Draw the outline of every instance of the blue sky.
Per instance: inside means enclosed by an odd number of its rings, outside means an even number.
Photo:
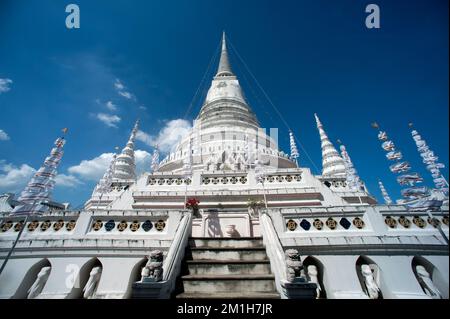
[[[151,142],[165,140],[168,146],[176,137],[172,128],[188,129],[183,119],[208,65],[217,48],[222,30],[226,30],[229,39],[273,102],[283,115],[314,163],[301,150],[300,163],[318,173],[315,167],[321,168],[320,143],[313,116],[317,111],[333,143],[339,138],[344,142],[360,175],[374,196],[380,198],[376,178],[381,178],[392,197],[398,198],[400,191],[370,123],[376,120],[386,130],[416,170],[424,176],[427,185],[432,185],[411,138],[407,124],[411,121],[445,165],[449,163],[448,116],[448,1],[371,1],[381,8],[381,29],[368,29],[364,25],[366,1],[345,0],[339,1],[237,1],[186,0],[182,1],[107,1],[1,0],[0,5],[0,80],[0,143],[0,192],[21,190],[33,170],[39,168],[62,127],[69,127],[65,153],[59,172],[63,174],[54,192],[54,199],[80,205],[89,197],[96,179],[116,146],[122,148],[136,119],[141,118],[141,127]],[[230,51],[231,63],[241,82],[250,104],[264,128],[278,127],[281,148],[288,152],[288,132],[233,50]],[[77,3],[81,11],[81,29],[69,30],[65,27],[65,5]],[[149,143],[138,141],[140,168],[148,164]],[[192,121],[200,108],[201,99],[197,98],[186,119]],[[213,74],[211,69],[206,79],[208,85]]]

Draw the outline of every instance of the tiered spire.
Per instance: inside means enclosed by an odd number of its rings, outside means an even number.
[[[445,167],[445,165],[438,162],[438,157],[434,153],[429,147],[416,130],[412,130],[411,133],[420,154],[423,159],[423,163],[425,163],[427,170],[431,173],[436,189],[440,191],[445,194],[448,194],[449,190],[449,185],[447,181],[441,173],[440,169]],[[410,127],[412,128],[412,123],[410,123]]]
[[[231,69],[231,67],[229,61],[226,42],[226,36],[224,31],[222,37],[222,42],[221,55],[217,73],[215,77],[233,76],[234,75]]]
[[[152,155],[151,166],[151,171],[154,172],[158,170],[159,166],[159,149],[158,145],[155,145],[154,150]]]
[[[135,125],[133,129],[129,139],[126,145],[119,156],[116,158],[113,176],[114,180],[136,180],[135,165],[134,144],[136,135],[138,130],[139,120],[137,120]]]
[[[93,194],[102,194],[102,195],[111,191],[112,189],[113,174],[115,169],[115,165],[117,157],[117,153],[114,153],[113,158],[111,161],[110,165],[105,173],[98,183],[94,190]]]
[[[330,141],[328,137],[323,128],[323,126],[318,117],[317,114],[314,114],[319,132],[321,140],[322,156],[322,176],[341,177],[345,177],[346,173],[346,169],[344,161],[339,155],[333,144]]]
[[[378,181],[378,182],[380,190],[382,194],[384,200],[387,205],[393,204],[392,203],[392,201],[390,197],[381,180]]]
[[[340,145],[341,155],[344,161],[346,168],[346,177],[348,186],[353,190],[358,191],[364,190],[364,184],[360,178],[358,174],[346,149],[345,145],[342,144]]]
[[[49,206],[44,204],[51,201],[51,193],[55,184],[55,177],[57,174],[57,168],[63,155],[63,147],[66,141],[65,141],[64,137],[60,137],[54,143],[55,147],[51,151],[49,156],[45,159],[44,163],[36,173],[23,191],[18,199],[22,204],[15,207],[11,214],[18,215],[23,215],[40,214],[49,210]],[[66,133],[68,129],[64,129],[63,132]]]
[[[291,158],[296,164],[298,167],[298,162],[297,158],[299,157],[299,153],[296,145],[294,136],[292,131],[289,131],[290,145],[290,156]]]
[[[228,54],[225,32],[223,33],[222,40],[222,48],[216,76],[214,77],[196,121],[196,125],[202,127],[202,129],[224,125],[229,126],[237,126],[251,129],[258,130],[259,124],[255,114],[250,108],[244,96],[244,94],[237,78],[232,71]]]

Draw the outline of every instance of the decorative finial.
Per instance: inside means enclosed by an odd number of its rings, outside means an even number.
[[[216,76],[216,77],[223,76],[232,76],[234,75],[231,69],[230,62],[229,64],[229,59],[227,50],[226,39],[225,31],[224,30],[222,37],[222,41],[221,54],[218,69]]]
[[[380,190],[382,194],[382,196],[384,200],[387,205],[391,205],[392,204],[392,200],[389,195],[383,184],[379,178],[378,181],[378,182]]]
[[[448,196],[449,189],[449,185],[447,181],[440,171],[446,166],[438,161],[439,159],[429,147],[425,140],[421,136],[416,130],[412,130],[411,133],[417,147],[417,149],[427,169],[431,174],[435,188],[443,194]]]
[[[49,211],[49,206],[44,204],[51,201],[51,193],[55,185],[55,178],[57,174],[57,169],[64,153],[63,148],[66,142],[67,141],[63,138],[57,138],[54,143],[55,147],[52,148],[49,156],[47,156],[43,164],[31,179],[17,200],[21,203],[16,206],[12,212],[13,215],[27,215],[40,214]]]
[[[317,114],[314,114],[321,141],[322,155],[322,175],[330,177],[346,177],[346,169],[344,160],[341,157],[334,146],[329,139]]]
[[[338,141],[341,145],[340,144],[341,156],[344,161],[346,169],[346,178],[349,188],[355,191],[364,191],[364,184],[358,174],[348,153],[344,144],[343,145],[339,139]]]
[[[395,144],[389,138],[386,132],[380,130],[378,134],[378,139],[382,142],[381,147],[387,152],[385,157],[389,160],[395,162],[389,168],[393,174],[402,174],[397,177],[397,182],[402,186],[409,186],[401,191],[404,204],[409,208],[413,207],[417,209],[419,205],[425,209],[427,204],[425,197],[429,196],[429,191],[427,187],[420,187],[416,186],[417,183],[421,183],[424,179],[417,173],[408,173],[412,169],[408,161],[402,161],[403,156],[401,152],[397,150]],[[372,127],[379,128],[379,125],[375,123]]]
[[[290,129],[289,133],[290,143],[290,152],[291,152],[290,156],[291,158],[296,164],[298,167],[298,161],[297,159],[299,156],[298,148],[297,148],[294,135],[292,131]]]

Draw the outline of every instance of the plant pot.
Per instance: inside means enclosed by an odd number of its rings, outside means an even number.
[[[228,238],[235,237],[236,233],[236,225],[227,225],[225,229],[225,235],[226,233],[225,237],[230,237]]]

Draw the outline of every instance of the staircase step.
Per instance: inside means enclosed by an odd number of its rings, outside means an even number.
[[[219,248],[223,247],[226,248],[230,247],[237,248],[249,248],[256,247],[260,248],[263,247],[263,242],[261,237],[251,237],[229,238],[212,238],[194,237],[190,239],[189,243],[191,247],[204,247]]]
[[[267,256],[265,248],[254,247],[244,248],[240,247],[236,248],[228,247],[215,248],[205,247],[191,247],[192,259],[195,260],[221,260],[225,261],[240,260],[267,260]]]
[[[176,298],[181,299],[256,299],[280,299],[280,295],[276,292],[255,292],[251,293],[247,292],[243,293],[236,293],[228,292],[226,293],[216,293],[212,294],[208,293],[182,293],[176,296]]]
[[[232,261],[228,260],[191,260],[186,262],[189,270],[189,274],[196,275],[212,275],[219,274],[228,275],[247,274],[262,275],[267,274],[271,274],[270,264],[269,260],[236,260]]]
[[[275,293],[275,284],[273,275],[251,275],[245,274],[243,275],[189,275],[181,277],[184,288],[184,292],[189,293],[231,293],[239,294],[249,292],[268,292]]]

